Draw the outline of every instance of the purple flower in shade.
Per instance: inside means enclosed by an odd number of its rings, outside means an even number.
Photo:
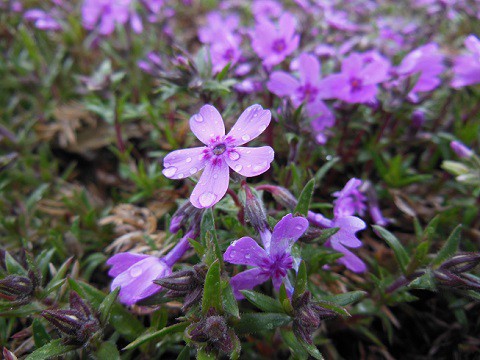
[[[227,32],[217,38],[216,42],[211,43],[210,48],[210,53],[213,73],[219,73],[229,62],[233,66],[238,62],[241,56],[241,49],[240,51],[241,40],[240,36]]]
[[[283,13],[283,9],[280,3],[276,1],[270,0],[256,0],[252,6],[252,12],[255,18],[258,19],[262,17],[270,17],[277,18]]]
[[[354,215],[356,213],[363,216],[366,207],[365,203],[366,199],[365,195],[360,192],[359,188],[362,184],[361,180],[355,178],[351,178],[347,183],[342,190],[334,193],[332,195],[337,198],[334,202],[334,217],[337,218]]]
[[[296,50],[299,44],[300,36],[295,34],[296,20],[290,13],[284,13],[279,19],[277,26],[267,18],[263,17],[258,19],[254,30],[251,34],[252,42],[252,47],[257,55],[261,58],[264,66],[269,68],[280,63],[289,55]]]
[[[134,10],[132,0],[84,0],[82,7],[82,16],[83,26],[88,30],[94,30],[98,25],[98,30],[101,35],[110,35],[115,29],[116,24],[123,25],[130,21],[131,28],[137,33],[141,33],[143,30],[142,22],[139,16]]]
[[[348,19],[348,14],[343,11],[339,11],[332,9],[328,9],[325,13],[325,19],[328,25],[335,29],[351,32],[356,32],[359,28],[359,26]]]
[[[239,290],[249,290],[271,278],[277,292],[283,282],[288,292],[293,294],[293,288],[288,279],[287,274],[288,270],[294,268],[294,260],[291,254],[291,247],[308,228],[308,221],[302,217],[293,217],[290,213],[281,219],[275,227],[271,236],[263,237],[264,247],[259,246],[256,241],[249,237],[243,237],[233,242],[227,249],[224,255],[224,261],[235,264],[252,266],[252,268],[239,273],[231,279],[231,283],[236,299],[242,299],[243,297]]]
[[[335,122],[335,118],[333,114],[321,99],[328,97],[328,89],[324,86],[320,77],[321,73],[321,69],[319,61],[312,55],[303,52],[298,59],[298,71],[300,76],[298,80],[291,75],[283,71],[276,71],[271,74],[266,87],[273,93],[279,96],[288,96],[296,107],[304,103],[309,117],[312,119],[311,124],[316,134],[316,138],[319,143],[325,143],[326,138],[324,133],[326,129],[331,128]]]
[[[341,73],[337,74],[332,74],[324,79],[324,83],[330,91],[330,96],[344,101],[350,103],[366,103],[375,101],[378,89],[377,84],[381,83],[387,80],[389,76],[390,62],[377,52],[372,51],[362,54],[358,53],[354,53],[343,60],[342,65]]]
[[[161,258],[153,256],[131,253],[120,253],[115,255],[108,260],[107,264],[112,266],[109,272],[109,276],[114,277],[111,287],[112,291],[120,286],[119,300],[126,305],[132,305],[142,300],[147,298],[160,291],[161,287],[153,282],[154,280],[168,276],[172,273],[172,267],[184,254],[190,247],[188,239],[194,237],[193,232],[188,232],[168,254]]]
[[[452,141],[450,144],[451,149],[454,151],[459,158],[471,158],[474,153],[472,150],[462,143],[458,141]]]
[[[259,105],[252,105],[243,112],[236,123],[226,136],[223,120],[219,112],[212,105],[204,105],[197,114],[193,115],[190,120],[190,128],[197,138],[207,146],[172,151],[164,159],[164,167],[163,174],[167,177],[173,179],[182,179],[190,176],[204,169],[202,174],[190,197],[191,203],[198,208],[205,208],[210,207],[220,201],[227,191],[229,180],[229,167],[241,175],[248,177],[257,176],[268,170],[275,154],[270,146],[252,148],[240,146],[259,136],[269,125],[271,118],[270,110],[265,110]]]
[[[32,9],[24,12],[24,19],[28,21],[32,21],[37,29],[44,30],[50,30],[54,31],[61,30],[62,27],[58,20],[50,14],[43,10],[39,9]],[[52,13],[56,13],[53,10]]]
[[[425,92],[433,90],[440,85],[441,81],[439,75],[444,71],[445,67],[443,63],[444,57],[441,53],[437,44],[435,43],[429,43],[418,48],[408,54],[407,55],[396,69],[396,73],[402,78],[409,77],[418,74],[419,78],[408,95],[409,100],[415,102],[419,101],[417,92]]]
[[[219,37],[224,35],[226,31],[232,33],[238,28],[239,24],[239,17],[236,15],[230,15],[223,17],[220,12],[216,11],[212,11],[207,16],[207,21],[206,25],[199,28],[198,32],[198,36],[201,42],[205,44],[210,44],[216,41]]]
[[[450,86],[458,88],[475,84],[480,83],[480,41],[475,35],[469,35],[465,41],[465,45],[469,52],[468,54],[457,56],[454,60],[453,70],[454,76]]]
[[[149,52],[147,55],[146,59],[142,60],[139,60],[137,63],[138,67],[143,71],[152,75],[154,75],[159,72],[162,68],[162,64],[163,62],[160,56],[154,52]]]

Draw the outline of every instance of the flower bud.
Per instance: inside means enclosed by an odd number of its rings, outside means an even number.
[[[293,329],[294,333],[297,337],[310,344],[312,344],[312,334],[321,324],[321,320],[336,317],[336,313],[330,310],[326,309],[311,301],[311,292],[306,291],[297,298],[293,299],[292,304],[294,311]]]
[[[208,311],[206,316],[196,323],[192,324],[188,332],[191,339],[196,342],[207,343],[206,350],[210,352],[215,351],[226,354],[232,353],[234,351],[235,345],[238,341],[238,338],[232,329],[230,329],[224,317],[216,313],[216,309],[212,308]]]
[[[34,290],[34,286],[30,278],[22,276],[14,275],[9,275],[0,281],[0,297],[12,301],[19,301],[27,299],[32,295]]]
[[[465,253],[461,254],[458,254],[442,264],[439,269],[444,269],[456,274],[465,273],[473,269],[480,264],[480,253]]]
[[[282,187],[270,185],[262,185],[257,187],[258,190],[265,190],[271,193],[275,200],[283,206],[288,209],[294,209],[298,202],[294,195],[286,189]]]
[[[246,218],[250,223],[255,230],[260,233],[264,233],[269,227],[265,210],[263,204],[260,199],[253,194],[250,188],[246,183],[243,187],[246,197],[244,210]]]
[[[14,353],[10,351],[6,348],[3,348],[3,359],[6,360],[17,360],[17,358],[14,354]]]
[[[182,307],[182,311],[186,310],[196,303],[200,302],[203,292],[203,288],[207,271],[207,268],[205,264],[197,264],[192,269],[175,272],[169,276],[155,280],[154,283],[159,285],[168,290],[166,294],[167,297],[172,298],[184,297],[184,302]]]
[[[177,233],[180,229],[185,227],[188,222],[193,223],[198,222],[200,217],[202,213],[202,210],[197,208],[192,205],[190,201],[186,201],[176,210],[172,217],[169,229],[171,233]]]
[[[454,151],[459,158],[468,158],[472,157],[473,153],[473,151],[465,145],[462,143],[458,141],[452,141],[450,144],[451,149]]]
[[[66,341],[71,344],[86,345],[100,330],[100,322],[93,314],[92,310],[90,308],[78,294],[72,291],[70,294],[70,309],[52,310],[45,310],[40,314],[57,329],[66,336]]]

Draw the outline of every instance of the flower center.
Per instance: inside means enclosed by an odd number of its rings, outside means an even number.
[[[274,52],[279,53],[283,52],[286,48],[286,44],[284,39],[278,39],[273,42],[272,48]]]
[[[226,145],[223,143],[216,145],[213,149],[213,153],[218,156],[219,155],[223,154],[226,150]]]
[[[352,90],[352,92],[355,92],[361,90],[362,86],[362,80],[357,78],[352,78],[350,79],[350,83]]]
[[[315,100],[316,96],[317,96],[318,90],[317,88],[308,83],[298,88],[298,92],[300,93],[300,100],[310,102]]]
[[[230,48],[226,50],[223,56],[225,60],[230,61],[234,59],[235,51],[234,49]]]

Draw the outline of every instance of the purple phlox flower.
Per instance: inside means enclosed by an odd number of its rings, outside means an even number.
[[[131,0],[84,0],[82,7],[82,16],[83,26],[88,30],[94,30],[98,25],[98,30],[101,35],[109,35],[114,31],[116,25],[124,25],[129,21],[132,29],[137,33],[143,32],[143,26],[140,18],[134,7],[135,2]]]
[[[198,33],[199,38],[202,43],[209,44],[217,41],[218,37],[224,35],[226,31],[232,33],[238,28],[239,24],[239,17],[236,15],[230,15],[223,17],[221,13],[217,11],[212,11],[207,16],[207,21],[206,25],[199,28]]]
[[[240,146],[259,136],[268,126],[271,119],[271,114],[269,110],[265,110],[259,105],[252,105],[243,112],[229,133],[225,136],[225,128],[223,120],[216,108],[210,105],[204,105],[197,114],[193,115],[190,120],[190,128],[197,138],[207,146],[172,151],[164,159],[164,167],[163,174],[167,177],[173,179],[183,179],[193,175],[204,169],[202,174],[190,197],[191,203],[198,208],[205,208],[210,207],[220,201],[227,191],[229,180],[229,168],[243,176],[250,177],[259,175],[268,170],[275,154],[270,146],[251,148]]]
[[[337,261],[343,265],[348,269],[354,272],[359,273],[366,271],[366,264],[355,254],[346,248],[357,248],[362,246],[361,241],[356,236],[356,232],[365,229],[366,225],[364,221],[357,217],[351,216],[344,216],[346,217],[335,218],[332,222],[332,227],[338,227],[339,231],[335,234],[331,236],[324,246],[330,246],[335,250],[344,254],[344,256]]]
[[[333,203],[334,205],[334,217],[337,218],[348,216],[351,216],[355,214],[363,215],[365,211],[366,207],[365,203],[366,199],[365,195],[358,189],[362,184],[361,180],[355,178],[351,178],[347,183],[342,190],[336,192],[331,195],[337,198]]]
[[[254,31],[250,34],[252,41],[252,47],[257,55],[262,59],[262,62],[265,67],[269,68],[282,62],[285,58],[296,50],[299,44],[300,36],[295,33],[296,21],[292,14],[286,12],[279,18],[278,27],[268,19],[264,17],[257,20]]]
[[[304,102],[308,116],[311,118],[311,124],[316,134],[316,138],[319,143],[324,143],[326,140],[324,132],[335,124],[335,118],[333,114],[321,99],[328,97],[328,88],[322,84],[324,80],[320,79],[321,73],[321,69],[319,61],[312,55],[304,53],[299,56],[296,68],[299,73],[299,80],[284,71],[276,71],[271,74],[267,86],[269,90],[278,96],[288,96],[297,108]]]
[[[142,60],[139,60],[137,64],[139,68],[143,71],[152,75],[155,75],[157,72],[162,70],[162,64],[163,62],[161,58],[157,53],[153,52],[149,52],[147,55],[146,59]]]
[[[127,305],[132,305],[155,294],[161,290],[161,287],[153,282],[156,279],[168,276],[172,273],[172,267],[184,254],[190,247],[188,239],[197,237],[193,231],[189,231],[168,254],[161,258],[147,255],[131,253],[120,253],[115,255],[108,260],[107,264],[112,266],[108,274],[114,279],[111,285],[111,292],[120,286],[119,298],[121,302]]]
[[[339,99],[349,103],[367,103],[375,100],[378,89],[377,84],[384,82],[389,78],[390,62],[377,52],[371,51],[363,54],[358,53],[354,53],[343,60],[342,65],[341,73],[330,75],[324,79],[324,84],[330,91],[330,97]]]
[[[450,144],[451,149],[454,151],[459,158],[469,158],[473,156],[474,152],[468,147],[464,144],[458,141],[452,141]]]
[[[321,45],[316,46],[314,52],[317,56],[322,57],[328,58],[336,56],[336,48],[331,45],[323,44],[319,44]]]
[[[49,13],[43,10],[39,9],[30,9],[24,13],[25,20],[34,22],[35,28],[42,30],[51,30],[55,31],[63,29],[60,23],[54,15],[58,13],[54,9]]]
[[[480,83],[480,41],[475,35],[469,35],[465,41],[465,45],[469,52],[467,54],[458,56],[454,59],[453,72],[454,74],[451,86],[455,88],[459,88],[475,84]]]
[[[335,29],[349,32],[353,32],[359,30],[359,26],[349,20],[347,12],[335,10],[331,8],[325,11],[325,19],[328,25]]]
[[[287,276],[288,270],[294,268],[294,260],[291,254],[291,247],[308,228],[308,221],[302,217],[294,217],[290,213],[281,219],[275,227],[270,237],[265,237],[263,249],[256,241],[249,237],[244,237],[233,242],[227,249],[224,255],[224,261],[235,264],[252,266],[252,268],[239,273],[231,279],[231,283],[236,299],[242,299],[243,297],[239,290],[249,290],[271,278],[277,292],[283,282],[289,294],[293,294],[293,288]]]
[[[164,0],[141,0],[144,5],[150,12],[154,14],[158,14],[164,4]]]
[[[211,43],[210,48],[210,53],[212,65],[212,69],[213,73],[219,73],[229,62],[233,66],[239,61],[242,54],[240,49],[241,41],[241,37],[229,32],[225,32],[220,36],[215,41]]]
[[[439,75],[445,70],[444,61],[444,56],[440,51],[438,45],[435,43],[430,43],[420,47],[409,53],[395,70],[398,75],[402,78],[409,77],[413,75],[419,74],[419,78],[408,95],[409,100],[416,102],[418,101],[418,92],[424,92],[431,91],[440,85],[441,81]]]
[[[252,13],[256,19],[263,17],[272,18],[278,18],[283,12],[282,6],[279,2],[271,0],[255,0],[252,6]]]

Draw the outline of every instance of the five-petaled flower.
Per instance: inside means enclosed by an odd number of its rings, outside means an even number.
[[[236,298],[241,300],[243,297],[239,290],[248,290],[266,281],[271,278],[273,282],[274,288],[278,291],[282,283],[285,284],[287,292],[292,293],[293,289],[287,276],[287,270],[294,268],[294,260],[291,254],[291,250],[292,246],[298,239],[307,230],[309,223],[304,217],[293,217],[291,213],[281,219],[275,227],[271,236],[263,237],[263,242],[264,248],[260,247],[256,241],[249,237],[243,237],[233,242],[226,251],[223,258],[227,262],[235,264],[254,266],[253,268],[244,271],[234,276],[231,280],[231,284]]]
[[[190,197],[191,203],[198,208],[208,208],[220,201],[227,191],[229,180],[229,167],[241,175],[248,177],[257,176],[268,170],[275,154],[270,146],[254,148],[241,147],[245,143],[259,136],[269,125],[271,118],[270,110],[265,110],[259,105],[253,105],[245,110],[227,135],[225,135],[225,128],[223,120],[216,108],[210,105],[204,105],[197,114],[193,115],[190,120],[190,128],[199,140],[207,146],[172,151],[164,159],[164,167],[163,174],[167,177],[173,179],[182,179],[190,176],[204,169],[202,174]]]

